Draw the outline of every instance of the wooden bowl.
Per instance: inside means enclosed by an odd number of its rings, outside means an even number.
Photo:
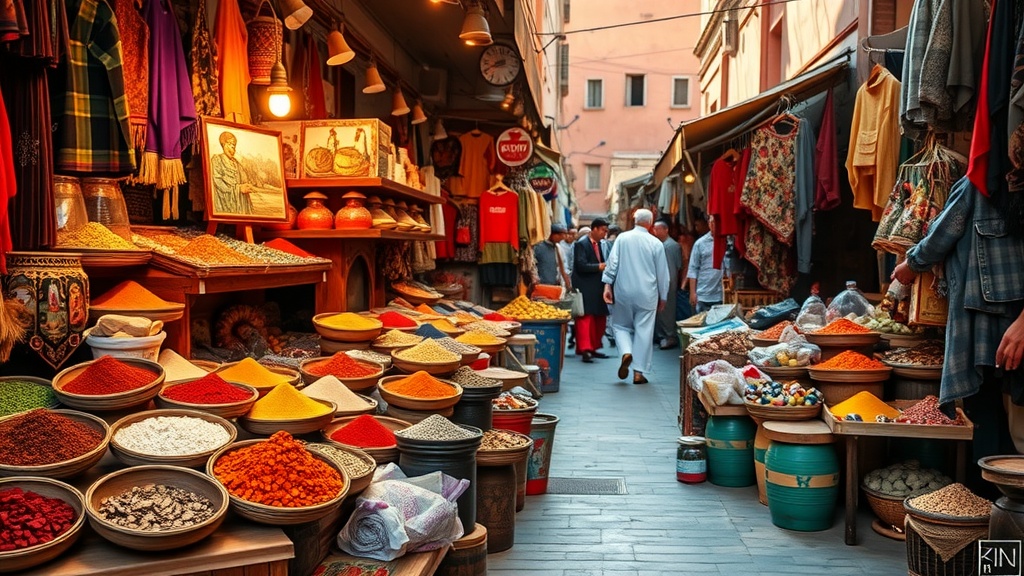
[[[845,346],[850,347],[868,346],[876,344],[882,336],[877,332],[869,332],[857,334],[817,334],[813,332],[809,332],[804,334],[808,342],[821,346],[832,347],[841,347]]]
[[[262,366],[273,373],[278,374],[287,378],[289,384],[299,389],[303,383],[302,378],[298,371],[293,369],[281,366]],[[245,383],[258,391],[260,397],[262,397],[271,391],[277,384],[263,384]],[[215,371],[218,373],[222,372],[238,364],[238,362],[224,363]]]
[[[161,409],[136,413],[123,417],[110,426],[111,436],[109,447],[112,453],[122,462],[128,466],[159,465],[179,466],[190,468],[203,468],[210,456],[220,448],[235,441],[237,437],[237,428],[225,418],[200,411],[180,409]],[[187,417],[198,418],[221,426],[228,434],[229,438],[223,445],[207,450],[185,455],[165,456],[136,451],[125,447],[117,441],[116,436],[119,430],[137,422],[161,416],[166,417]]]
[[[25,476],[34,476],[55,479],[61,479],[74,477],[88,470],[102,459],[107,450],[111,435],[109,426],[100,418],[91,414],[77,411],[62,409],[49,410],[90,427],[100,432],[102,436],[100,443],[90,451],[75,458],[61,462],[34,466],[20,466],[0,464],[0,477]]]
[[[347,330],[329,327],[321,323],[322,319],[339,314],[338,312],[329,312],[317,314],[312,319],[314,327],[318,334],[327,339],[339,342],[369,342],[376,338],[381,332],[383,328],[383,324],[378,319],[366,317],[377,323],[377,327],[361,330]]]
[[[860,383],[883,382],[889,378],[892,368],[886,367],[881,369],[859,370],[847,370],[819,369],[811,365],[808,369],[808,373],[811,379],[817,381],[839,383]]]
[[[346,378],[336,377],[351,390],[358,392],[367,391],[371,391],[376,386],[378,381],[383,374],[384,370],[383,366],[373,363],[355,359],[360,365],[375,369],[371,375],[355,378]],[[312,374],[306,370],[309,365],[324,362],[328,362],[331,358],[320,357],[316,358],[311,358],[301,361],[299,367],[299,371],[306,385],[311,384],[324,376]]]
[[[476,344],[462,343],[464,344],[478,348],[482,351],[492,355],[506,348],[507,343],[506,339],[495,336],[500,342],[493,344]]]
[[[926,338],[922,335],[912,335],[885,333],[881,333],[881,339],[887,342],[887,343],[891,348],[906,347],[912,347],[922,343]]]
[[[74,509],[76,516],[74,521],[69,529],[49,542],[35,546],[11,551],[0,552],[0,572],[18,572],[42,564],[60,556],[74,544],[80,535],[86,520],[84,497],[80,491],[65,483],[47,478],[35,477],[13,477],[0,479],[0,491],[17,487],[27,491],[31,491],[48,498],[61,499]]]
[[[328,355],[343,351],[360,350],[370,349],[370,342],[346,342],[336,341],[321,337],[320,340],[320,348],[321,354]]]
[[[744,403],[748,412],[752,417],[778,421],[798,421],[814,419],[819,417],[822,409],[822,402],[809,406],[779,406],[763,405],[746,401]]]
[[[942,371],[942,366],[927,366],[923,365],[894,363],[882,359],[882,362],[891,367],[894,375],[906,378],[922,380],[937,380],[941,379]]]
[[[339,407],[335,413],[335,417],[354,416],[365,414],[375,414],[379,404],[375,398],[361,394],[356,394],[362,399],[367,402],[367,407],[364,409],[344,411]]]
[[[321,435],[326,443],[339,447],[358,449],[373,457],[379,467],[390,462],[397,462],[399,457],[398,444],[387,447],[361,447],[345,444],[332,439],[331,435],[340,428],[346,425],[356,418],[355,416],[337,418],[321,431]],[[375,420],[385,427],[392,431],[402,430],[411,426],[411,422],[385,416],[374,416]]]
[[[757,366],[761,371],[770,376],[775,380],[787,380],[804,379],[808,378],[808,366],[785,367]]]
[[[156,362],[138,358],[117,358],[123,363],[153,372],[153,380],[148,384],[135,389],[114,394],[98,395],[89,395],[69,393],[62,390],[63,386],[75,378],[96,360],[81,363],[63,370],[54,377],[52,382],[55,393],[62,404],[74,408],[91,412],[117,411],[146,404],[158,394],[165,379],[165,372],[163,367]]]
[[[328,501],[313,506],[295,507],[291,508],[270,506],[246,500],[232,494],[227,494],[233,510],[245,519],[260,523],[281,526],[314,522],[332,513],[346,496],[351,487],[351,482],[345,470],[338,464],[321,453],[310,451],[313,456],[323,461],[339,472],[343,481],[343,487],[335,497]],[[214,474],[214,470],[217,460],[228,452],[266,441],[259,439],[254,439],[237,442],[224,447],[211,456],[206,465],[206,474],[217,483],[221,484]]]
[[[24,382],[43,387],[48,388],[52,390],[52,386],[51,381],[43,378],[28,376],[5,376],[0,378],[0,383],[11,381]],[[60,405],[59,399],[55,398],[50,405],[41,407],[45,408],[54,408]],[[0,419],[6,415],[0,414]]]
[[[378,392],[383,400],[392,405],[410,410],[418,410],[422,411],[441,410],[454,406],[462,397],[463,389],[461,385],[448,380],[438,380],[444,384],[452,387],[452,394],[442,398],[420,398],[397,393],[388,389],[388,384],[395,381],[408,377],[399,375],[397,376],[389,376],[381,378],[378,385]]]
[[[401,359],[400,351],[392,351],[391,355],[393,365],[401,371],[410,374],[419,371],[424,371],[432,375],[439,376],[445,376],[451,374],[461,366],[461,355],[455,355],[459,357],[451,362],[432,362],[428,363]]]
[[[507,331],[512,335],[520,333],[522,326],[521,322],[515,321],[498,321],[498,326],[503,329]]]
[[[981,475],[983,479],[995,484],[1004,495],[1014,500],[1020,500],[1024,495],[1024,456],[1016,454],[1010,455],[998,455],[985,457],[979,460],[978,464],[981,469]]]
[[[164,386],[154,400],[158,409],[178,409],[199,411],[227,419],[238,417],[248,412],[259,397],[257,389],[249,385],[235,382],[227,382],[229,384],[250,393],[249,398],[236,402],[220,404],[196,404],[170,399],[165,396],[165,392],[174,387],[192,382],[198,379],[187,379]]]
[[[326,446],[333,449],[343,451],[357,458],[369,466],[369,471],[356,476],[349,474],[350,486],[347,496],[350,497],[358,495],[369,486],[372,481],[377,464],[375,460],[372,456],[362,449],[336,443],[309,443],[305,446],[311,451],[318,450],[317,446]],[[329,457],[329,454],[323,453]]]
[[[150,552],[174,549],[198,542],[213,533],[224,520],[229,504],[228,493],[219,482],[200,472],[186,468],[164,465],[147,465],[123,469],[103,476],[91,485],[85,493],[86,511],[90,526],[103,538],[115,544],[134,550]],[[213,516],[205,521],[194,526],[162,531],[143,531],[120,526],[103,518],[98,511],[104,499],[119,494],[136,486],[143,486],[151,484],[161,484],[191,491],[208,499],[215,509]]]
[[[331,422],[337,409],[335,402],[313,398],[309,398],[330,408],[329,412],[322,415],[298,419],[280,420],[256,419],[250,418],[246,415],[240,416],[235,420],[240,427],[253,434],[264,436],[269,436],[279,431],[286,431],[294,436],[312,433],[322,429]]]

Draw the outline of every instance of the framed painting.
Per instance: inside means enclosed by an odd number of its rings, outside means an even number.
[[[306,121],[302,123],[302,160],[300,169],[304,178],[369,177],[387,178],[387,156],[391,146],[391,127],[377,119],[334,119]]]
[[[211,221],[240,222],[282,222],[287,220],[287,201],[281,133],[275,130],[230,122],[221,119],[204,117],[201,132],[207,219]]]

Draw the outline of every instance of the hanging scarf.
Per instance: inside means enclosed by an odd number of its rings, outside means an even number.
[[[250,123],[250,115],[248,89],[251,79],[248,68],[247,33],[244,20],[240,11],[237,0],[220,0],[217,10],[214,33],[220,86],[221,102],[224,119],[231,121],[246,124]]]
[[[197,116],[221,116],[220,92],[216,53],[207,22],[206,0],[196,0],[195,18],[193,23],[191,55],[192,71],[191,81]],[[189,184],[189,197],[193,212],[202,212],[205,208],[204,182],[198,146],[194,146],[190,165]]]
[[[128,102],[129,120],[132,146],[140,153],[144,148],[146,143],[146,130],[148,114],[149,68],[149,29],[147,23],[138,12],[137,6],[141,5],[141,0],[115,0],[111,3],[117,21],[121,40],[123,60],[122,68],[126,79],[125,93]]]
[[[17,186],[15,174],[13,141],[2,93],[0,93],[0,274],[6,274],[6,254],[14,248],[9,224],[8,213],[9,200],[15,197]]]
[[[297,94],[301,94],[304,117],[308,119],[327,119],[325,100],[320,58],[313,35],[307,33],[299,43],[294,55],[292,69],[295,73],[292,79],[293,89]]]

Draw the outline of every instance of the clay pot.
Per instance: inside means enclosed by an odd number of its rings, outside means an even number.
[[[334,225],[336,229],[367,229],[373,226],[373,217],[370,211],[363,206],[367,196],[355,191],[350,191],[341,197],[346,201],[345,206],[340,209],[335,216]]]
[[[334,216],[330,209],[324,205],[324,201],[327,200],[327,196],[319,192],[311,192],[303,196],[307,203],[306,207],[298,213],[297,220],[297,225],[298,229],[332,229],[334,222]]]

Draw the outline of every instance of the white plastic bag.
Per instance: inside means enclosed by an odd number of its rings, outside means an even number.
[[[708,397],[717,405],[734,404],[743,404],[743,395],[746,382],[742,371],[723,360],[717,360],[695,367],[688,376],[688,382],[692,389],[698,392],[705,391]]]
[[[805,300],[795,322],[802,332],[809,332],[819,329],[827,324],[827,311],[823,301],[816,293],[812,293],[812,295]]]

